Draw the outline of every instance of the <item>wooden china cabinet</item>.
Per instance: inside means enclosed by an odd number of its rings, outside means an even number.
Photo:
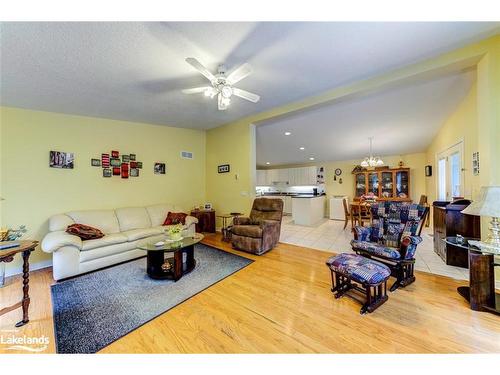
[[[370,193],[372,193],[380,200],[411,201],[410,194],[410,168],[386,168],[384,169],[362,171],[354,173],[355,177],[355,199],[359,199],[363,195]]]

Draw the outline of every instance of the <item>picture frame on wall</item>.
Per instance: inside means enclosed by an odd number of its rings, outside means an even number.
[[[100,159],[96,159],[92,158],[91,161],[91,166],[96,167],[100,167],[101,165],[101,161]]]
[[[121,172],[121,168],[119,167],[113,167],[112,170],[112,175],[115,176],[120,176]]]
[[[106,153],[102,153],[104,154],[101,154],[101,164],[103,168],[109,168],[110,166],[110,155]]]
[[[135,161],[136,159],[136,154],[130,154],[129,156],[129,160],[131,161]]]
[[[142,162],[136,162],[136,166],[138,169],[142,169],[143,167],[143,166]]]
[[[122,162],[124,163],[128,163],[130,160],[130,156],[125,154],[123,155],[122,156]]]
[[[103,168],[103,177],[112,177],[112,170],[109,168]]]
[[[219,165],[218,168],[218,173],[226,173],[230,172],[230,166],[229,164],[225,164],[223,165]]]
[[[432,167],[431,165],[427,165],[426,167],[425,165],[425,176],[427,177],[431,177],[432,175]]]
[[[166,172],[166,167],[165,163],[160,163],[158,162],[154,164],[154,174],[165,174]]]
[[[474,175],[479,175],[480,168],[479,159],[479,152],[474,152],[472,156],[473,176]]]
[[[74,167],[74,154],[72,153],[56,151],[50,151],[49,156],[49,167],[53,168],[68,169],[73,169]]]
[[[118,158],[119,156],[119,152],[117,151],[111,151],[111,157],[114,158]]]
[[[130,177],[139,177],[139,169],[135,168],[131,168],[130,171]]]
[[[120,167],[121,165],[121,160],[118,158],[112,158],[111,157],[110,162],[111,167]]]

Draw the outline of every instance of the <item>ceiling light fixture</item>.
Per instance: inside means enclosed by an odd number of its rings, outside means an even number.
[[[305,150],[305,148],[303,147],[299,147],[300,150]]]
[[[290,134],[292,133],[288,131],[284,133],[286,136],[292,135]]]
[[[375,167],[384,165],[384,162],[378,157],[373,157],[372,150],[372,145],[373,137],[369,137],[370,147],[369,156],[364,159],[361,163],[360,165],[365,168],[370,167]]]
[[[314,157],[310,157],[310,158],[308,159],[312,161],[316,159]]]
[[[266,165],[270,165],[270,162],[266,162]]]

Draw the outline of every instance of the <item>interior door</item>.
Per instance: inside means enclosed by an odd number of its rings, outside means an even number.
[[[463,142],[460,142],[437,155],[438,176],[437,181],[437,185],[438,199],[442,201],[452,201],[454,197],[462,197],[464,192],[464,181],[463,158]]]

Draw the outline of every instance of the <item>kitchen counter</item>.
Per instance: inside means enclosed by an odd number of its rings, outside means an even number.
[[[312,226],[316,224],[321,221],[324,217],[325,209],[325,195],[302,195],[298,196],[292,196],[292,217],[295,224],[308,226]],[[310,199],[303,199],[308,198]]]

